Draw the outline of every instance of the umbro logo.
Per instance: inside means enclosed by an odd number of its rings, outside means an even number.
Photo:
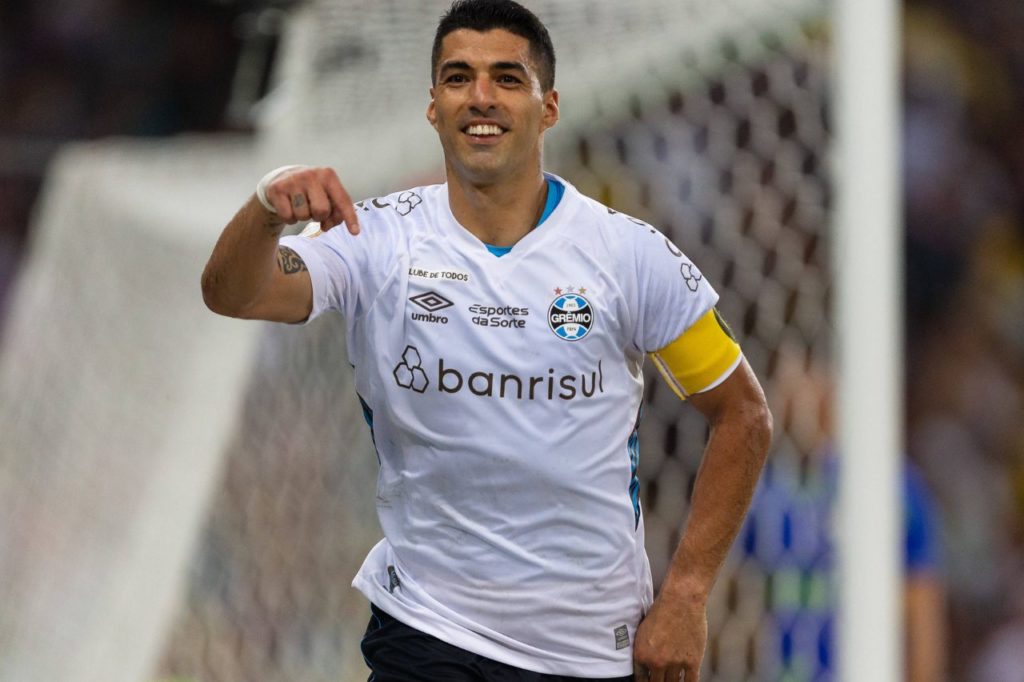
[[[448,324],[448,319],[446,316],[433,314],[455,305],[453,302],[433,291],[427,292],[410,297],[409,301],[413,303],[420,308],[426,311],[426,314],[413,312],[410,318],[415,321],[436,323],[439,324]]]
[[[433,291],[429,291],[409,298],[409,300],[421,308],[431,313],[453,306],[453,302]]]

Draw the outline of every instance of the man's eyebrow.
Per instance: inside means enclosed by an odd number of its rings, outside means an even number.
[[[507,71],[516,71],[526,75],[529,73],[527,68],[523,63],[516,61],[500,61],[490,65],[490,70]],[[470,64],[464,61],[452,60],[443,62],[438,69],[439,74],[449,70],[472,70]]]
[[[492,69],[497,70],[510,70],[517,71],[525,75],[528,75],[528,70],[523,63],[514,61],[505,61],[501,62],[497,62],[492,65]]]
[[[454,69],[459,70],[470,70],[470,65],[464,61],[446,61],[440,65],[438,72],[440,73],[445,71]]]

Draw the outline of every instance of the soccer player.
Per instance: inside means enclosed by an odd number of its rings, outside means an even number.
[[[559,120],[554,51],[546,29],[534,15],[511,0],[458,0],[440,21],[434,43],[427,119],[440,137],[448,181],[353,204],[334,171],[326,168],[292,167],[271,172],[223,231],[203,275],[203,296],[211,310],[234,317],[300,323],[333,309],[346,317],[349,359],[378,454],[377,511],[385,537],[368,555],[353,584],[372,602],[372,617],[361,647],[375,682],[514,680],[633,679],[634,662],[643,679],[696,681],[707,640],[706,600],[750,501],[770,440],[771,420],[761,388],[714,306],[718,296],[696,266],[657,229],[583,197],[569,182],[541,170],[544,135]],[[649,355],[674,390],[706,416],[711,429],[685,530],[657,599],[653,598],[639,496],[637,439],[645,355]],[[279,238],[285,223],[316,220],[299,236]]]

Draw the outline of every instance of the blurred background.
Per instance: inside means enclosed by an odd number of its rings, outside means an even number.
[[[81,559],[85,538],[126,552],[121,536],[144,531],[183,549],[158,560],[138,549],[124,565],[165,569],[163,597],[148,640],[147,680],[353,680],[364,674],[355,646],[368,612],[347,584],[377,532],[372,516],[373,456],[350,391],[337,320],[300,330],[207,321],[196,314],[202,256],[260,176],[276,163],[322,160],[355,171],[360,148],[339,137],[320,143],[334,126],[389,116],[403,101],[418,122],[427,101],[427,54],[421,46],[445,3],[153,0],[8,0],[0,6],[0,418],[0,486],[9,512],[0,533],[0,661],[32,633],[50,635],[64,619],[84,628],[107,602],[63,610],[65,584],[91,591],[68,563],[104,571],[101,558]],[[615,102],[569,74],[601,26],[624,27],[635,37],[665,21],[666,2],[647,15],[595,4],[585,25],[573,24],[575,3],[528,3],[548,22],[568,69],[559,76],[566,119],[550,136],[550,165],[586,193],[669,233],[723,295],[722,307],[768,390],[779,431],[771,462],[716,595],[705,677],[710,680],[829,680],[834,670],[832,517],[837,459],[831,442],[830,90],[830,34],[827,6],[809,1],[766,19],[738,2],[686,4],[686,34],[620,78]],[[903,5],[903,160],[905,249],[907,680],[1024,681],[1024,5],[1018,0],[917,0]],[[657,580],[675,543],[705,435],[701,424],[652,376],[641,442],[642,498]],[[441,177],[436,145],[403,166],[401,131],[394,136],[398,159],[355,190],[367,197]],[[200,446],[165,434],[184,429],[183,402],[224,425]],[[170,478],[157,451],[173,462],[194,461],[161,498],[152,480]],[[119,514],[147,518],[133,500],[153,494],[152,524],[122,529]],[[134,572],[123,576],[92,595],[121,595]],[[107,419],[131,432],[123,458]],[[407,74],[385,69],[392,53],[412,65]],[[389,146],[360,128],[363,149]],[[116,280],[122,259],[133,259],[138,270]],[[87,460],[81,443],[96,440],[98,456]],[[103,303],[88,289],[106,277]],[[163,422],[138,405],[154,399]],[[24,679],[0,662],[0,679]],[[159,238],[143,243],[134,235],[152,229]],[[425,124],[408,134],[433,140]],[[731,25],[720,16],[739,8]]]

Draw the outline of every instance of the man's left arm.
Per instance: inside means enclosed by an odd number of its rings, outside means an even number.
[[[637,631],[634,643],[634,660],[640,668],[649,672],[649,679],[655,682],[697,682],[707,640],[706,603],[714,582],[745,516],[771,441],[772,421],[761,386],[744,358],[727,379],[713,389],[688,396],[689,401],[707,418],[711,430],[696,481],[686,527],[657,597]]]

